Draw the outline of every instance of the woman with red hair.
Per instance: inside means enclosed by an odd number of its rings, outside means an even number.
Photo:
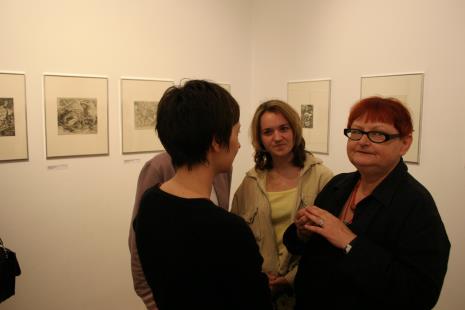
[[[285,231],[284,242],[290,252],[302,256],[295,279],[296,309],[432,309],[438,300],[447,268],[450,245],[445,229],[433,199],[427,189],[408,173],[402,157],[408,150],[412,142],[412,123],[409,111],[397,100],[390,98],[370,97],[360,101],[352,108],[344,134],[348,138],[347,153],[350,162],[357,168],[356,172],[339,174],[333,178],[316,198],[315,205],[298,211],[294,223]]]

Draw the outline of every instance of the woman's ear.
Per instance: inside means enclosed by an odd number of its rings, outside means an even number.
[[[404,156],[408,151],[412,143],[413,139],[412,134],[410,134],[406,136],[401,138],[402,145],[401,150],[401,156]]]
[[[212,140],[211,147],[212,151],[217,152],[219,152],[221,148],[221,145],[217,142],[215,137],[214,136]]]

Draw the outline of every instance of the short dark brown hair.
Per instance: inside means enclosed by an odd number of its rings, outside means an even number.
[[[214,83],[202,80],[191,80],[180,86],[173,86],[166,90],[159,103],[157,111],[156,130],[163,145],[171,157],[173,165],[175,168],[187,165],[188,169],[194,165],[207,162],[207,154],[214,140],[223,147],[228,148],[233,125],[238,123],[240,115],[239,105],[229,92],[222,87]]]

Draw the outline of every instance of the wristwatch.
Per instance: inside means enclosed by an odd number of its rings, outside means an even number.
[[[344,251],[346,255],[347,254],[351,251],[352,247],[351,243],[349,243],[344,247]]]
[[[350,252],[357,237],[355,238],[344,247],[344,252],[345,254],[349,254],[349,252]]]

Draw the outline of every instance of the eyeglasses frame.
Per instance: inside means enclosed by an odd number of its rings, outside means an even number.
[[[399,134],[388,134],[384,132],[380,131],[364,131],[360,129],[349,128],[345,128],[343,132],[346,137],[353,141],[358,141],[362,139],[363,135],[366,135],[369,140],[374,143],[380,144],[396,138],[399,138],[403,135]],[[376,133],[381,135],[385,137],[384,141],[377,142],[379,141],[373,141],[370,137],[371,132],[372,133]],[[361,135],[360,139],[354,139],[348,136],[351,131],[356,131],[360,133]]]

